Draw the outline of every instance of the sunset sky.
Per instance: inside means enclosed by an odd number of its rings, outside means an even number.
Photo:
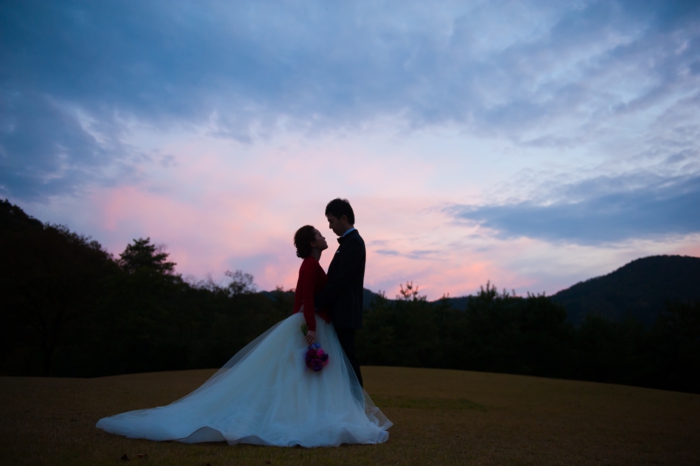
[[[224,271],[240,269],[254,275],[258,288],[293,287],[299,264],[291,241],[296,228],[308,223],[318,227],[330,241],[321,263],[326,268],[337,245],[323,215],[326,203],[337,196],[350,200],[368,253],[365,287],[394,297],[400,283],[413,280],[430,299],[471,294],[489,280],[500,288],[551,294],[585,279],[605,274],[636,258],[659,254],[700,255],[700,1],[328,1],[3,1],[0,7],[0,195],[42,221],[63,224],[95,239],[116,255],[134,238],[145,237],[166,245],[178,272],[190,278],[224,280]]]

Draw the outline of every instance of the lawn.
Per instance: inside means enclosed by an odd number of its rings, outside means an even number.
[[[101,432],[93,426],[99,418],[129,410],[167,404],[193,390],[215,371],[209,370],[152,373],[88,379],[0,377],[0,463],[4,465],[104,465],[125,464],[124,454],[131,464],[156,465],[300,465],[373,464],[576,465],[700,465],[700,395],[595,383],[465,371],[383,367],[363,367],[367,392],[394,423],[387,444],[310,449],[218,444],[187,445],[174,442],[156,442],[126,439]]]

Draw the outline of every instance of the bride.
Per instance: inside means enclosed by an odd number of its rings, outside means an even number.
[[[307,225],[297,231],[294,238],[297,254],[302,260],[295,295],[294,313],[269,329],[241,350],[197,390],[166,406],[132,411],[100,419],[96,427],[113,434],[160,441],[173,440],[188,443],[225,441],[231,444],[244,443],[261,445],[314,447],[335,446],[346,443],[372,444],[386,442],[389,428],[393,425],[373,403],[361,386],[338,340],[336,333],[325,312],[314,313],[314,295],[326,285],[326,275],[319,263],[322,251],[328,247],[325,238],[314,227]],[[308,345],[318,342],[329,356],[327,365],[317,372],[307,369],[304,358]],[[305,337],[301,330],[304,324],[308,330]]]

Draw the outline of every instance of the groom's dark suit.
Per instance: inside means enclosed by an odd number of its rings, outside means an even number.
[[[354,370],[361,386],[363,383],[355,347],[355,330],[361,328],[363,311],[363,286],[366,258],[366,253],[364,241],[357,230],[353,230],[345,236],[338,238],[339,246],[330,264],[328,271],[328,281],[326,286],[316,297],[316,309],[327,309],[338,336],[340,342]]]

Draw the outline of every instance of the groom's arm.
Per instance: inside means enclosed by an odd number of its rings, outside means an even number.
[[[333,274],[328,276],[328,281],[324,289],[316,295],[316,309],[327,309],[329,304],[335,300],[343,289],[348,286],[350,279],[353,275],[361,266],[364,253],[364,249],[361,241],[347,241],[333,260]]]

